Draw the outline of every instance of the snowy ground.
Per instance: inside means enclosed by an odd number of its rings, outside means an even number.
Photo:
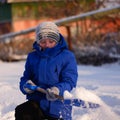
[[[78,69],[79,75],[77,89],[76,91],[73,91],[74,95],[85,100],[93,101],[98,103],[101,104],[101,107],[96,109],[88,109],[76,107],[74,107],[73,112],[73,120],[120,120],[120,63],[115,63],[113,64],[109,64],[103,65],[99,67],[90,66],[78,65]],[[24,61],[20,62],[18,62],[10,63],[0,62],[0,120],[14,120],[14,108],[19,104],[25,101],[25,97],[19,90],[19,79],[24,69]]]

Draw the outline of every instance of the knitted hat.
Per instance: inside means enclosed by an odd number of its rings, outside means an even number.
[[[43,38],[44,39],[48,38],[53,40],[57,42],[60,40],[60,37],[58,28],[56,24],[52,22],[44,22],[40,24],[39,24],[36,29],[36,40],[39,44],[39,40],[40,42]]]

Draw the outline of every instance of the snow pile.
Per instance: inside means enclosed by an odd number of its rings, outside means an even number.
[[[73,120],[104,120],[102,119],[107,120],[111,120],[109,119],[114,118],[114,120],[120,120],[120,117],[112,111],[110,107],[105,104],[100,98],[91,91],[86,89],[82,87],[74,89],[70,94],[68,91],[65,91],[64,98],[67,99],[82,99],[82,100],[91,102],[96,103],[100,105],[100,107],[96,109],[81,108],[73,106]]]
[[[82,100],[91,102],[101,104],[102,103],[99,97],[89,90],[89,91],[86,89],[82,87],[77,87],[76,89],[72,89],[74,90],[70,93],[67,91],[65,91],[64,96],[65,99],[82,99]]]
[[[120,120],[120,77],[119,70],[120,72],[120,67],[119,63],[115,63],[117,64],[112,64],[104,65],[99,67],[87,66],[81,66],[83,65],[78,66],[78,75],[79,73],[77,88],[75,89],[70,93],[66,91],[64,95],[65,98],[75,99],[75,98],[100,104],[100,107],[95,109],[77,107],[73,106],[73,110],[72,117],[73,115],[73,120],[112,120],[110,119],[116,120]],[[21,76],[24,69],[24,62],[5,63],[0,62],[0,113],[0,120],[14,120],[14,110],[17,105],[22,103],[26,101],[24,95],[20,92],[19,87],[19,82],[20,76]]]

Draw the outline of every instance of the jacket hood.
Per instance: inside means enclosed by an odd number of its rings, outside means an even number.
[[[43,57],[50,57],[55,56],[65,49],[69,49],[68,48],[67,44],[63,36],[60,34],[60,40],[56,46],[52,48],[47,48],[43,51],[41,51],[41,48],[36,41],[33,43],[33,49],[35,49],[40,56]]]

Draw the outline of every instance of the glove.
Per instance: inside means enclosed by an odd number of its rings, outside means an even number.
[[[58,88],[56,87],[51,87],[53,88],[49,88],[45,91],[47,91],[46,94],[46,98],[50,101],[54,101],[58,99],[56,96],[57,95],[59,95],[59,91],[60,92]]]
[[[25,92],[29,94],[34,92],[37,88],[37,86],[30,80],[29,80],[24,84],[23,88]]]

